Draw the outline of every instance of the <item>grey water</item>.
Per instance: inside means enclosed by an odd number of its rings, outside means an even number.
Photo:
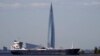
[[[74,55],[18,55],[6,54],[0,54],[0,56],[100,56],[100,54],[86,54]]]

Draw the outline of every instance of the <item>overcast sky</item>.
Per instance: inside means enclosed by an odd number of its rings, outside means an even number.
[[[87,49],[91,49],[95,47],[96,46],[100,46],[100,0],[0,0],[0,48],[2,48],[4,46],[10,47],[10,46],[13,42],[15,40],[23,41],[25,44],[26,42],[35,44],[42,45],[46,47],[47,45],[47,39],[48,29],[49,13],[51,1],[52,1],[54,13],[55,30],[56,42],[56,48],[62,47],[65,48],[71,48],[72,42],[73,42],[75,48]]]

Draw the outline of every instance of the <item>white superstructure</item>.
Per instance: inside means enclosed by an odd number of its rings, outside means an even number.
[[[18,49],[16,50],[20,49],[24,49],[23,46],[23,42],[20,42],[15,40],[13,43],[12,47],[11,45],[11,50],[15,50]]]

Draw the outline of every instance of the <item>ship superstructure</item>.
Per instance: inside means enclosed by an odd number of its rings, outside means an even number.
[[[22,44],[23,46],[23,42],[20,42],[15,40],[12,46],[11,45],[11,50],[18,50],[19,48],[19,50],[23,48]]]

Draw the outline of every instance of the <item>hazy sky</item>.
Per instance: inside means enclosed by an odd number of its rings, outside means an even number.
[[[54,13],[55,28],[56,40],[56,46],[57,48],[61,47],[66,48],[70,48],[73,42],[75,48],[90,49],[95,47],[96,46],[100,46],[100,0],[0,0],[0,48],[2,48],[4,46],[10,47],[14,40],[19,40],[24,42],[25,44],[26,42],[30,43],[42,45],[46,47],[47,45],[47,39],[48,29],[49,13],[51,1],[52,1]]]

